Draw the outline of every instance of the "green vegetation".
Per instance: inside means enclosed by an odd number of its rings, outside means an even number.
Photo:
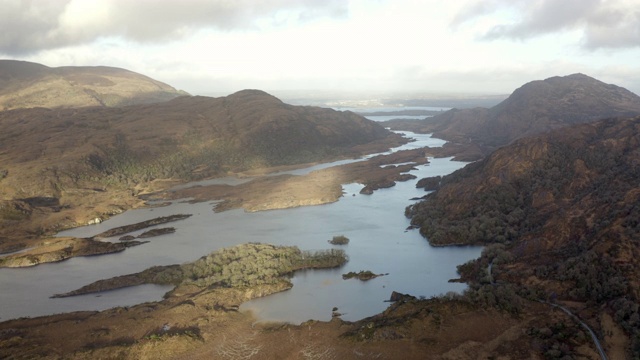
[[[348,257],[343,250],[331,249],[311,252],[300,250],[296,247],[277,246],[265,244],[251,243],[218,250],[193,262],[181,265],[155,266],[138,273],[98,281],[73,291],[63,294],[54,295],[54,297],[65,297],[97,292],[144,284],[175,285],[194,285],[200,287],[247,287],[264,284],[275,284],[281,282],[284,276],[298,270],[316,268],[331,268],[341,266],[348,261]]]
[[[583,343],[588,337],[577,324],[567,324],[564,322],[557,322],[548,327],[531,327],[527,330],[527,334],[533,338],[532,345],[533,348],[543,354],[545,359],[573,359],[573,348]]]
[[[26,209],[21,209],[16,203],[9,201],[0,201],[0,220],[12,220],[16,221],[28,219],[30,215]]]
[[[593,250],[589,250],[572,257],[565,261],[561,261],[545,266],[538,266],[535,270],[535,275],[542,279],[553,280],[566,284],[569,290],[562,296],[575,301],[581,301],[597,307],[603,307],[608,306],[613,314],[616,322],[629,335],[631,346],[629,350],[633,358],[640,358],[640,307],[637,300],[633,294],[633,290],[623,268],[618,265],[607,255],[601,255]]]
[[[497,308],[515,314],[519,313],[523,299],[546,301],[565,300],[576,301],[612,314],[630,338],[630,358],[640,358],[640,320],[636,281],[639,267],[638,242],[640,238],[640,215],[638,181],[640,177],[639,118],[631,119],[611,119],[554,132],[537,138],[523,139],[499,150],[483,161],[472,164],[442,179],[442,186],[438,191],[427,196],[426,200],[407,208],[406,213],[432,244],[492,244],[483,251],[482,257],[459,267],[462,278],[470,284],[463,298],[479,306]],[[559,346],[552,345],[544,350],[549,359],[567,353]]]
[[[226,138],[216,138],[204,137],[200,134],[188,133],[179,142],[172,138],[165,138],[160,145],[152,151],[146,148],[136,150],[131,147],[128,138],[120,132],[115,135],[112,143],[107,146],[97,146],[98,150],[85,157],[85,163],[91,171],[82,176],[110,185],[119,184],[133,185],[161,178],[173,178],[192,181],[226,173],[230,171],[237,172],[266,167],[314,162],[337,157],[350,151],[347,146],[339,148],[317,144],[308,148],[303,148],[306,144],[291,144],[291,140],[276,141],[269,137],[258,137],[243,145],[239,141]]]
[[[346,254],[340,250],[331,250],[315,252],[304,252],[295,247],[279,247],[262,244],[248,244],[219,250],[192,263],[181,266],[183,283],[196,285],[202,287],[214,285],[229,287],[249,286],[277,282],[281,276],[297,270],[307,268],[325,268],[341,266],[346,260]]]
[[[342,235],[338,235],[340,236],[335,236],[331,239],[333,240],[329,240],[329,243],[333,245],[344,245],[348,244],[350,240],[346,236]]]
[[[465,198],[442,196],[438,192],[430,194],[426,200],[407,208],[406,215],[412,218],[412,224],[421,227],[421,233],[435,244],[464,243],[506,243],[527,234],[539,232],[546,223],[557,216],[556,207],[582,206],[579,201],[586,199],[593,202],[589,210],[594,211],[596,222],[593,231],[603,230],[621,217],[625,228],[624,236],[640,236],[640,209],[625,198],[635,187],[640,174],[640,166],[632,159],[637,150],[631,143],[622,143],[621,148],[608,148],[603,145],[607,138],[606,128],[615,124],[603,123],[600,127],[601,137],[593,136],[592,146],[585,146],[578,141],[573,142],[553,138],[544,144],[547,153],[537,158],[523,159],[521,165],[517,162],[499,174],[492,173],[494,164],[505,161],[505,157],[527,157],[508,149],[498,151],[484,161],[470,165],[443,178],[441,186],[449,188],[444,193],[464,191]],[[502,179],[498,184],[479,183],[485,177],[498,177]],[[530,144],[516,144],[523,152]],[[466,186],[476,187],[482,190],[470,191]],[[508,175],[508,171],[521,172],[517,175]],[[589,170],[590,177],[586,178],[585,169]],[[571,221],[584,221],[577,217]],[[532,141],[532,147],[539,144]],[[583,179],[576,183],[575,179]]]
[[[437,176],[433,177],[429,177],[421,179],[416,183],[416,188],[422,188],[426,191],[430,191],[437,190],[439,187],[442,180],[442,176]]]
[[[458,266],[458,271],[463,279],[467,282],[469,286],[461,296],[450,295],[450,296],[470,303],[483,308],[495,308],[513,314],[521,313],[523,304],[524,298],[530,298],[529,293],[529,289],[502,281],[501,265],[507,265],[513,261],[513,257],[510,252],[506,250],[505,246],[501,244],[495,244],[486,247],[479,258]]]
[[[173,327],[166,326],[155,328],[149,331],[143,336],[143,340],[147,340],[160,341],[165,339],[169,337],[180,336],[187,336],[199,340],[203,340],[201,333],[200,328],[196,326],[171,326]]]
[[[229,141],[200,139],[197,135],[186,135],[181,146],[173,141],[166,141],[153,153],[146,151],[134,150],[130,147],[124,134],[117,133],[111,146],[98,146],[99,150],[88,155],[85,160],[90,169],[96,173],[95,180],[110,184],[114,183],[135,184],[149,181],[159,178],[177,178],[185,180],[197,180],[224,172],[232,168],[236,170],[245,170],[254,167],[255,160],[251,156],[233,146]]]

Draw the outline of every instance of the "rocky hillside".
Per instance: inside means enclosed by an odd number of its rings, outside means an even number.
[[[177,90],[166,84],[137,73],[118,68],[100,66],[94,67],[63,67],[51,68],[40,64],[21,61],[7,60],[0,60],[0,110],[41,107],[51,108],[70,107],[101,106],[107,107],[161,102],[189,94]]]
[[[437,137],[461,143],[473,142],[487,149],[487,154],[495,148],[509,143],[516,139],[548,131],[560,127],[594,121],[608,117],[623,116],[634,116],[640,114],[640,97],[626,89],[613,85],[607,84],[583,74],[574,74],[569,76],[549,78],[541,81],[532,81],[515,90],[506,100],[491,108],[454,109],[421,122],[413,121],[408,129],[419,130],[423,132],[433,132]]]
[[[594,311],[598,320],[606,313],[615,319],[631,340],[635,357],[640,355],[640,320],[637,303],[640,298],[640,221],[640,117],[623,119],[613,118],[566,128],[534,137],[524,138],[497,150],[484,160],[470,165],[442,179],[440,188],[425,200],[406,209],[411,221],[432,244],[501,244],[500,258],[507,261],[502,279],[522,286],[533,286],[536,294],[555,294],[559,299],[583,302],[602,309]]]

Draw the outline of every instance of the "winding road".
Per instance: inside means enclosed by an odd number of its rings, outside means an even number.
[[[576,321],[589,332],[595,344],[597,349],[600,354],[602,360],[609,360],[599,340],[593,330],[584,322],[569,310],[563,306],[554,303],[542,302],[544,303],[558,308],[562,310],[572,318]]]
[[[561,309],[563,311],[578,323],[589,332],[602,360],[609,360],[601,344],[594,331],[584,322],[580,318],[565,307],[558,304],[548,302],[539,300],[539,302]],[[495,285],[495,283],[492,274],[493,260],[487,265],[487,270],[491,285]]]

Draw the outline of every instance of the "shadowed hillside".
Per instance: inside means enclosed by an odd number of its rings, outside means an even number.
[[[439,189],[425,200],[406,209],[411,221],[432,244],[501,244],[501,259],[510,259],[502,276],[504,280],[534,289],[545,297],[552,293],[560,299],[584,302],[600,309],[614,318],[631,339],[634,358],[640,355],[640,323],[637,302],[640,297],[640,247],[640,206],[640,117],[628,119],[610,119],[569,127],[539,136],[521,139],[496,151],[487,158],[443,178]],[[485,270],[477,267],[469,272]]]
[[[68,107],[103,106],[108,107],[161,102],[189,94],[177,90],[166,84],[137,73],[118,68],[100,66],[94,67],[65,67],[51,68],[40,64],[21,61],[7,60],[0,60],[0,110],[41,107],[51,108]]]
[[[607,84],[583,74],[575,74],[562,77],[554,77],[539,81],[532,81],[515,90],[506,100],[491,108],[454,109],[423,121],[397,121],[388,123],[394,128],[411,130],[434,134],[436,137],[460,143],[472,142],[486,149],[485,153],[489,154],[495,148],[507,144],[516,139],[544,132],[565,126],[589,122],[609,117],[620,116],[634,116],[640,114],[640,97],[626,89],[613,85]]]

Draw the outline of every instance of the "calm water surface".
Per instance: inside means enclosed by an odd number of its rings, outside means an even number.
[[[60,263],[46,264],[24,269],[0,269],[0,321],[23,316],[34,316],[81,310],[97,310],[158,300],[171,287],[151,285],[133,287],[96,294],[60,299],[49,299],[50,295],[69,291],[100,279],[141,271],[151,266],[181,263],[192,261],[214,250],[248,242],[258,242],[282,245],[295,245],[304,250],[325,249],[332,247],[328,242],[334,235],[345,235],[352,241],[344,247],[351,260],[340,269],[297,272],[292,279],[294,286],[292,290],[248,302],[240,309],[253,311],[261,320],[277,320],[298,323],[310,319],[329,320],[334,306],[339,308],[344,320],[355,320],[378,313],[389,305],[385,302],[393,291],[428,297],[451,291],[462,291],[466,285],[446,282],[456,276],[456,266],[480,255],[481,247],[433,248],[415,230],[405,231],[410,221],[404,217],[404,208],[411,203],[410,198],[424,195],[423,190],[416,190],[414,180],[398,184],[393,188],[376,191],[373,195],[360,195],[360,184],[344,185],[344,195],[338,202],[326,205],[252,213],[235,210],[218,213],[212,212],[213,202],[192,204],[178,201],[167,207],[131,210],[97,225],[73,229],[59,234],[63,236],[89,237],[111,228],[172,214],[188,213],[194,216],[170,225],[177,229],[176,233],[151,238],[150,243],[128,249],[119,254],[71,259]],[[430,164],[411,172],[419,177],[449,174],[465,164],[447,159],[432,159]],[[366,270],[389,274],[363,283],[356,279],[342,280],[343,272]],[[440,146],[445,142],[426,135],[411,135],[419,140],[401,148]],[[312,168],[296,170],[289,173],[302,174],[330,165],[324,164]],[[235,184],[237,179],[216,180]],[[132,233],[136,235],[148,229]]]

